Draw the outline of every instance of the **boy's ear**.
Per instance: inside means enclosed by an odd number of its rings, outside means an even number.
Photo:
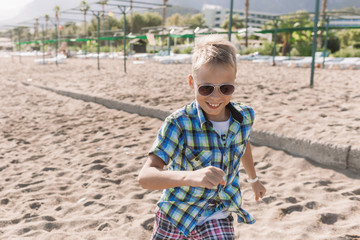
[[[190,73],[188,76],[188,83],[191,88],[194,89],[194,80],[192,75]]]

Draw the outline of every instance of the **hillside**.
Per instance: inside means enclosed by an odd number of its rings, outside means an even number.
[[[59,5],[61,10],[65,10],[79,6],[80,0],[33,0],[20,11],[20,14],[13,18],[3,22],[1,24],[12,24],[30,20],[40,16],[47,14],[54,17],[54,6]],[[257,11],[271,13],[278,13],[280,14],[294,12],[298,10],[307,10],[305,11],[313,12],[315,8],[315,1],[313,0],[250,0],[250,11]],[[167,13],[167,17],[177,12],[181,14],[189,13],[193,14],[194,13],[200,12],[204,4],[210,4],[219,5],[225,8],[229,8],[230,0],[170,0],[167,3],[175,7],[168,8]],[[328,10],[338,9],[342,9],[346,7],[355,7],[360,8],[360,0],[328,0]],[[244,1],[234,1],[234,9],[244,9]],[[162,3],[162,0],[141,0],[141,2]],[[88,0],[87,3],[95,3],[97,0]],[[69,17],[69,15],[62,14],[61,17]],[[73,18],[82,18],[79,16],[70,16]],[[161,9],[157,9],[158,12],[162,13]],[[92,8],[97,6],[91,5]]]

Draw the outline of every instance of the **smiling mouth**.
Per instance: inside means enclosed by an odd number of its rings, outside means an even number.
[[[216,109],[222,104],[218,103],[220,104],[212,104],[207,102],[207,105],[212,109]]]

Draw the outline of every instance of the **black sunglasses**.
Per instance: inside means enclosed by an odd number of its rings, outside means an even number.
[[[211,95],[214,91],[217,86],[220,90],[220,94],[221,93],[224,95],[230,95],[234,93],[235,87],[233,84],[203,84],[198,87],[198,90],[199,94],[203,96],[207,96]]]

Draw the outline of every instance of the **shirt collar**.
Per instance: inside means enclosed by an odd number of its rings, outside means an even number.
[[[241,109],[237,109],[234,103],[229,102],[226,106],[230,111],[231,115],[233,118],[234,119],[240,123],[242,123],[244,117],[243,116],[240,111],[241,111]],[[195,104],[197,111],[198,116],[202,129],[207,121],[212,127],[212,124],[206,117],[198,102],[195,99]]]

